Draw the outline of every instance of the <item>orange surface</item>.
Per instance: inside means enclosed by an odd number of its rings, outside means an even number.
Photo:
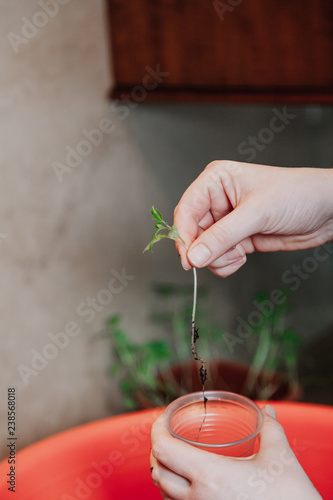
[[[44,440],[22,450],[16,455],[16,495],[8,491],[6,481],[9,467],[7,459],[0,463],[0,500],[12,499],[23,500],[145,500],[161,499],[159,491],[151,482],[149,466],[150,440],[151,425],[163,409],[153,409],[109,418],[69,430]],[[279,420],[285,428],[290,443],[299,460],[324,499],[333,499],[333,407],[295,403],[278,402],[273,404],[277,411]]]

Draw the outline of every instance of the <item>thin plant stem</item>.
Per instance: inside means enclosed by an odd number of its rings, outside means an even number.
[[[194,286],[193,297],[192,319],[191,324],[191,348],[194,359],[200,361],[202,365],[199,371],[202,387],[203,393],[205,389],[205,382],[207,378],[206,362],[200,357],[196,351],[195,344],[199,337],[198,330],[195,323],[196,308],[197,296],[197,274],[196,269],[194,266],[193,269]]]
[[[152,206],[151,211],[153,220],[157,221],[154,227],[158,230],[154,234],[151,241],[142,252],[148,250],[152,251],[152,246],[158,241],[163,238],[169,238],[179,242],[181,244],[188,250],[188,248],[184,240],[180,236],[176,227],[174,226],[170,227],[163,219],[161,213]],[[197,353],[195,347],[196,342],[199,337],[198,333],[198,329],[195,324],[196,307],[197,297],[197,274],[196,269],[194,266],[193,269],[194,289],[193,296],[192,320],[191,322],[191,348],[194,359],[201,362],[201,366],[199,371],[203,394],[204,395],[205,388],[205,384],[207,377],[206,363]],[[202,423],[199,429],[197,439],[198,440],[201,429],[206,417],[206,404],[207,400],[204,396],[204,401],[205,415]],[[159,232],[164,230],[168,230],[167,234]]]
[[[198,331],[195,322],[196,311],[197,293],[197,272],[195,267],[193,267],[193,278],[194,282],[193,291],[193,304],[192,311],[191,334],[191,349],[195,360],[199,360],[201,363],[201,367],[199,371],[201,381],[204,400],[204,416],[200,426],[196,437],[196,441],[198,442],[200,433],[205,422],[206,418],[206,407],[207,399],[204,394],[205,390],[205,384],[207,376],[206,363],[197,353],[195,347],[196,340],[199,338]]]
[[[195,322],[196,311],[197,293],[197,272],[195,267],[193,267],[193,298],[192,317],[192,324],[196,323]]]

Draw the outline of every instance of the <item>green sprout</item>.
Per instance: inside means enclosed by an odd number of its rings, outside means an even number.
[[[167,238],[178,242],[188,249],[188,248],[185,242],[181,237],[175,225],[171,226],[164,221],[161,212],[153,206],[151,209],[152,219],[157,222],[155,224],[155,229],[157,229],[153,235],[152,239],[143,251],[143,253],[148,250],[152,253],[152,248],[155,243],[163,239]],[[193,269],[194,285],[191,328],[191,348],[194,359],[201,362],[200,376],[203,392],[205,387],[205,382],[207,378],[206,362],[197,354],[195,344],[199,337],[198,331],[195,322],[197,295],[197,274],[196,269],[194,266]]]
[[[152,219],[157,222],[155,223],[155,227],[157,230],[153,235],[151,242],[147,245],[143,251],[143,253],[148,250],[152,253],[152,248],[155,243],[165,238],[171,239],[180,243],[187,249],[187,246],[183,239],[181,238],[177,229],[174,225],[172,227],[165,222],[159,210],[155,209],[154,206],[151,209]]]

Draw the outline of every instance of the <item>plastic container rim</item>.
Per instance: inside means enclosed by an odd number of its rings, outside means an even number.
[[[259,406],[255,402],[244,396],[235,393],[224,391],[206,391],[204,392],[198,392],[187,394],[178,398],[169,404],[165,410],[167,427],[172,436],[197,447],[210,448],[224,448],[238,445],[255,438],[259,433],[262,427],[263,421],[263,413]],[[248,436],[240,440],[224,443],[218,443],[214,444],[210,443],[205,443],[189,440],[179,435],[171,429],[171,417],[173,413],[182,407],[186,407],[201,401],[204,402],[204,396],[210,401],[221,401],[243,403],[255,410],[256,410],[258,417],[258,424],[256,430]]]

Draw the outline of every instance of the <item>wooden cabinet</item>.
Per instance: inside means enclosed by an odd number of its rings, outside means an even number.
[[[137,86],[150,87],[145,98],[154,99],[211,101],[212,100],[265,101],[269,100],[321,102],[333,102],[333,0],[134,0],[130,2],[123,0],[106,0],[110,40],[111,61],[115,83],[112,95],[118,97],[125,93],[129,93]],[[153,90],[154,81],[147,68],[163,72]]]

